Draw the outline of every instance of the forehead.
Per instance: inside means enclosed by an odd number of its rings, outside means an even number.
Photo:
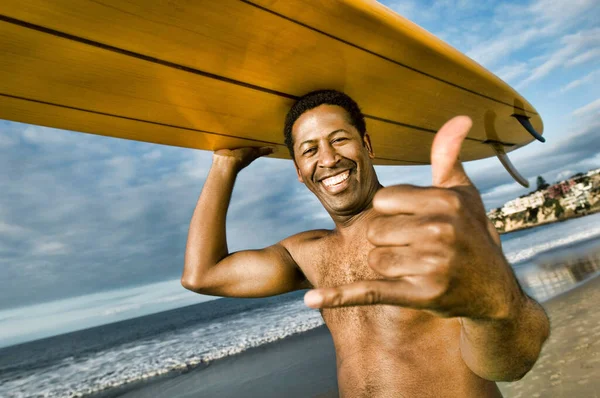
[[[326,135],[336,130],[343,129],[352,132],[358,133],[350,121],[349,115],[345,109],[339,106],[324,104],[305,112],[297,119],[292,128],[292,135],[294,142],[301,142],[308,139],[314,138],[321,135]]]

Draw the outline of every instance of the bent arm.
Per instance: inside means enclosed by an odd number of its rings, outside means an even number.
[[[485,379],[495,381],[513,381],[521,379],[532,368],[539,356],[543,344],[549,336],[550,330],[549,320],[543,308],[534,300],[523,294],[523,298],[506,319],[486,320],[459,318],[462,324],[460,343],[462,358],[473,372]]]
[[[185,256],[184,268],[181,283],[185,288],[199,293],[235,297],[261,297],[278,294],[307,287],[306,280],[283,244],[277,244],[262,250],[245,251],[229,254],[226,238],[226,216],[237,173],[244,167],[261,154],[256,154],[253,159],[248,160],[248,151],[244,161],[235,156],[214,156],[212,166],[193,214],[189,230]]]

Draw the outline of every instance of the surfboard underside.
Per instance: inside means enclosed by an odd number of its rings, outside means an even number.
[[[378,164],[429,164],[429,147],[438,128],[456,114],[467,114],[475,123],[460,155],[464,161],[494,156],[492,145],[501,145],[507,153],[534,140],[513,115],[526,116],[537,131],[543,132],[542,120],[533,107],[512,88],[464,55],[381,5],[357,1],[323,2],[250,0],[146,2],[142,0],[97,2],[88,0],[4,0],[0,18],[0,118],[4,119],[114,137],[207,150],[253,145],[278,145],[277,157],[289,157],[283,142],[283,120],[288,109],[299,96],[316,89],[335,88],[351,95],[364,111]]]

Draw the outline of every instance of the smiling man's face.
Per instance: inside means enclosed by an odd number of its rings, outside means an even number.
[[[294,143],[294,159],[299,181],[305,184],[309,190],[313,192],[332,216],[351,216],[359,213],[369,206],[379,185],[371,160],[374,156],[368,134],[362,138],[356,128],[349,122],[347,113],[342,107],[331,105],[321,105],[302,114],[293,125],[292,132]]]

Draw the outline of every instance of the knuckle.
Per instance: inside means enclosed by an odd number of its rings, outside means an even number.
[[[369,305],[378,303],[380,300],[380,296],[379,292],[371,287],[367,287],[364,294],[364,302]]]
[[[375,218],[369,222],[367,229],[367,239],[371,242],[378,241],[376,240],[380,239],[383,231],[382,225],[384,221],[382,217],[377,217]]]
[[[463,205],[461,197],[459,193],[449,189],[443,189],[440,194],[439,199],[442,205],[447,211],[455,214],[460,213],[463,209]]]
[[[430,237],[434,238],[436,240],[449,243],[454,241],[456,237],[456,231],[455,227],[452,222],[445,220],[430,220],[424,223],[424,227]]]
[[[368,225],[367,232],[367,237],[368,241],[372,242],[376,237],[377,233],[377,229],[374,224],[374,222],[372,222]]]
[[[439,238],[443,235],[444,229],[445,228],[443,223],[439,221],[432,221],[430,220],[424,223],[424,227],[428,234],[429,235],[435,238]]]
[[[330,300],[331,305],[335,306],[339,306],[344,304],[343,296],[341,292],[340,291],[336,291],[331,294],[330,298],[329,302]]]
[[[438,260],[436,257],[432,257],[428,256],[429,257],[423,257],[423,263],[421,267],[423,274],[430,275],[432,275],[438,272]]]

